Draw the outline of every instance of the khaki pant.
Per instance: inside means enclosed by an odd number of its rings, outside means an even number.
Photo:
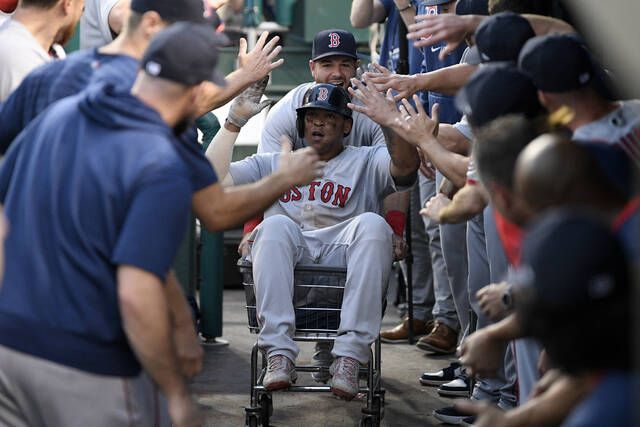
[[[130,378],[95,375],[41,359],[0,346],[0,426],[15,427],[88,427],[112,427],[116,426],[139,427],[169,425],[165,401],[146,374]]]

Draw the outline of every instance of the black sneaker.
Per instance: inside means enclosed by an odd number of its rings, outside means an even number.
[[[464,421],[462,420],[472,416],[472,414],[466,413],[458,411],[455,407],[451,406],[435,410],[433,412],[434,417],[440,421],[448,424],[459,425]]]
[[[452,381],[442,385],[437,389],[438,394],[445,397],[470,397],[470,380],[464,376],[460,376]]]
[[[453,380],[462,374],[462,368],[459,362],[453,362],[447,367],[439,371],[435,372],[427,372],[423,373],[419,380],[420,383],[425,386],[439,386],[447,383]]]

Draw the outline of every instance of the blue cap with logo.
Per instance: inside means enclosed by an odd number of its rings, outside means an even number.
[[[312,49],[312,61],[331,56],[346,56],[358,60],[356,42],[353,34],[348,31],[340,29],[329,29],[318,32],[314,39]]]
[[[536,87],[541,91],[554,93],[570,91],[579,89],[591,83],[596,73],[596,66],[591,54],[576,34],[551,34],[530,39],[522,49],[518,61],[519,68],[531,77]]]

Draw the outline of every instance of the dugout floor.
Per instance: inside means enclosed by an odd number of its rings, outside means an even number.
[[[194,379],[191,387],[206,417],[206,426],[244,426],[244,406],[248,405],[250,373],[250,350],[256,338],[248,332],[244,307],[244,294],[242,290],[224,290],[224,337],[230,344],[224,347],[205,347],[204,371]],[[426,353],[408,344],[394,345],[382,344],[383,382],[386,391],[386,405],[383,426],[434,426],[441,425],[431,414],[432,410],[450,404],[453,400],[440,398],[434,388],[420,386],[417,379],[424,370],[437,370],[448,365],[451,359],[444,357],[426,357]],[[357,426],[360,418],[361,401],[346,402],[335,399],[328,394],[275,393],[272,426]],[[312,355],[313,344],[302,343],[299,360],[308,362]],[[383,323],[384,327],[395,325],[399,319],[394,309],[388,311]]]

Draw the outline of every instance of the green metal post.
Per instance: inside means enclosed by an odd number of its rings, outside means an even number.
[[[201,319],[200,328],[202,336],[207,340],[211,340],[222,336],[222,326],[223,318],[222,314],[224,278],[223,265],[223,253],[224,249],[222,232],[211,233],[204,230],[201,233],[202,250],[201,248],[201,275],[202,279],[200,293]]]
[[[275,7],[276,20],[280,25],[288,27],[292,25],[293,19],[293,7],[296,0],[276,0]]]
[[[219,232],[213,233],[201,229],[200,275],[201,279],[200,290],[200,305],[201,313],[200,332],[205,339],[210,342],[215,342],[217,338],[222,336],[224,272],[223,267],[224,252],[223,233]],[[211,141],[220,128],[220,124],[214,114],[210,113],[197,120],[198,127],[203,133],[203,150],[207,149]]]

